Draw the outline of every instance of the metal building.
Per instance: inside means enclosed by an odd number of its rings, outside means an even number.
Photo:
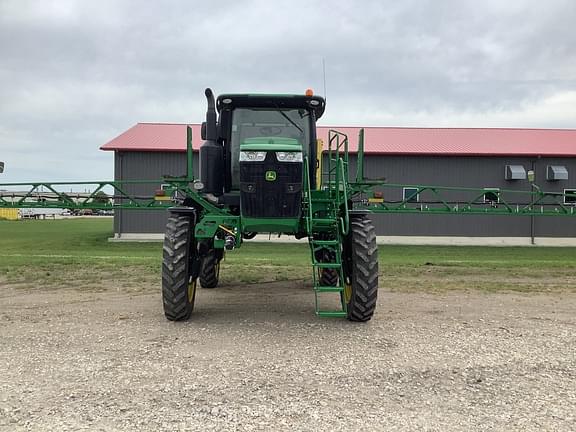
[[[533,170],[535,174],[535,183],[544,190],[553,192],[576,191],[576,130],[535,129],[413,128],[365,127],[365,175],[372,178],[385,178],[390,183],[486,188],[488,194],[491,189],[531,190],[526,172]],[[513,216],[435,215],[391,214],[374,216],[377,232],[383,241],[398,242],[484,244],[576,244],[576,218],[556,218]],[[115,180],[158,179],[166,175],[177,176],[184,175],[186,170],[186,124],[139,123],[101,147],[102,151],[115,151]],[[114,228],[116,238],[160,237],[164,229],[166,214],[156,211],[119,211],[115,213]],[[351,167],[355,167],[355,156],[359,127],[334,128],[347,134],[350,142]],[[197,151],[201,144],[200,125],[191,125],[193,132],[193,148]],[[389,198],[400,200],[414,190],[407,188],[384,192],[397,195]],[[318,134],[326,144],[329,127],[320,127]],[[194,159],[194,169],[197,174],[197,152]]]

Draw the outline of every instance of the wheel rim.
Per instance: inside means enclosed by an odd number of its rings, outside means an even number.
[[[344,296],[345,302],[347,305],[350,301],[352,297],[352,286],[351,281],[347,280],[345,280],[344,285]]]
[[[197,281],[198,280],[194,279],[190,281],[188,285],[188,302],[192,304],[194,301],[195,294],[196,290]]]

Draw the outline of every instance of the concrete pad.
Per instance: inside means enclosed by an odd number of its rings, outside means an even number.
[[[576,247],[576,238],[564,238],[536,237],[532,245],[530,237],[462,237],[440,236],[377,236],[377,243],[380,245],[427,245],[450,246],[536,246],[559,247]],[[164,237],[164,233],[126,233],[122,234],[116,234],[108,242],[162,242]],[[281,243],[307,243],[307,238],[297,239],[293,236],[273,234],[258,234],[254,239],[248,240],[244,240],[248,243],[264,243],[268,242]]]

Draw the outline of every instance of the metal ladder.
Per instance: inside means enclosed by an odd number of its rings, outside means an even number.
[[[344,297],[344,274],[341,255],[342,241],[342,235],[347,235],[349,227],[347,190],[348,184],[348,139],[346,135],[330,129],[329,134],[328,158],[327,168],[323,175],[322,190],[310,191],[310,177],[308,171],[305,177],[307,198],[305,202],[305,216],[311,254],[313,273],[313,287],[315,295],[315,311],[318,316],[327,317],[343,317],[347,316],[346,303]],[[339,293],[341,309],[329,310],[321,309],[319,298],[321,293]],[[337,273],[338,281],[336,286],[321,285],[321,272],[326,269],[332,269]],[[344,208],[342,217],[339,213],[341,207]]]
[[[312,235],[309,236],[309,243],[311,251],[311,255],[313,271],[313,286],[315,297],[315,314],[322,317],[344,317],[347,315],[345,302],[343,301],[344,293],[344,276],[341,258],[341,239],[338,226],[339,222],[339,218],[334,215],[334,217],[312,218],[312,232],[316,232],[316,229],[325,229],[331,226],[330,237],[335,237],[334,239],[324,240],[317,239]],[[341,308],[340,310],[329,310],[321,309],[319,297],[321,293],[339,293]],[[322,285],[321,272],[325,269],[332,269],[336,271],[338,278],[337,286],[326,285]]]
[[[309,175],[306,175],[306,183],[305,218],[310,248],[313,273],[313,286],[315,297],[315,314],[322,317],[343,317],[347,315],[345,302],[343,301],[344,295],[344,277],[341,258],[341,246],[342,238],[340,233],[342,222],[338,214],[339,205],[334,196],[334,190],[329,189],[324,191],[310,191]],[[339,293],[341,310],[327,310],[321,309],[319,298],[321,293]],[[325,269],[332,269],[336,271],[338,278],[338,282],[336,286],[321,285],[321,272]]]

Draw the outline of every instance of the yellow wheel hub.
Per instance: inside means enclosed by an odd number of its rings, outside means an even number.
[[[191,281],[190,281],[188,285],[188,301],[189,303],[193,303],[195,295],[197,280],[195,279]]]
[[[352,287],[351,282],[345,282],[344,285],[344,298],[347,305],[350,301],[352,296]]]

